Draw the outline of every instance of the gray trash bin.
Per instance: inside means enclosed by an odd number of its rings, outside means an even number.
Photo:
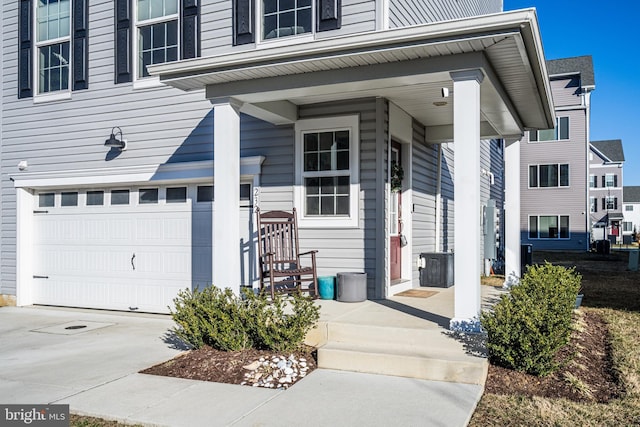
[[[355,272],[343,272],[341,273],[337,273],[337,301],[344,302],[361,302],[367,300],[367,273]]]

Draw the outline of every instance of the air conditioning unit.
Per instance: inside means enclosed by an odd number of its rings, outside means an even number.
[[[454,255],[451,251],[447,253],[420,253],[422,267],[419,270],[419,274],[420,286],[438,287],[442,287],[446,288],[451,287],[454,283]]]

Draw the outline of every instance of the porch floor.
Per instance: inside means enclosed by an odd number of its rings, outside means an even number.
[[[448,329],[454,308],[454,288],[419,288],[426,291],[436,291],[433,295],[426,298],[416,297],[394,296],[384,300],[369,300],[357,303],[345,303],[332,300],[321,300],[317,302],[321,307],[321,317],[317,328],[310,332],[306,343],[318,347],[318,367],[325,368],[484,385],[488,366],[483,335],[453,333]],[[486,309],[496,302],[503,289],[482,285],[482,308]]]

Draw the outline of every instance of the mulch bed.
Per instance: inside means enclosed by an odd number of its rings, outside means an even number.
[[[617,383],[612,367],[608,338],[607,326],[599,314],[589,311],[584,311],[583,316],[584,328],[582,332],[575,332],[569,345],[559,352],[558,360],[563,361],[564,366],[559,370],[545,377],[538,377],[491,365],[485,387],[486,392],[494,394],[536,396],[552,398],[565,398],[573,401],[605,403],[620,396],[623,390]],[[589,392],[585,393],[567,380],[567,374],[572,375],[585,385]]]
[[[262,350],[248,349],[243,351],[231,352],[222,351],[206,346],[199,349],[189,351],[170,360],[141,371],[141,373],[206,381],[235,384],[239,384],[244,381],[244,376],[247,371],[243,366],[247,366],[261,358],[270,359],[274,356],[287,357],[292,353],[285,353]],[[317,367],[314,348],[306,348],[302,351],[295,352],[292,354],[306,358],[310,373]]]

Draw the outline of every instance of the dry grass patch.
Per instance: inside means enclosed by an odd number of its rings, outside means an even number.
[[[492,275],[490,276],[482,276],[481,279],[481,285],[497,287],[503,287],[503,286],[505,279],[504,275]]]

